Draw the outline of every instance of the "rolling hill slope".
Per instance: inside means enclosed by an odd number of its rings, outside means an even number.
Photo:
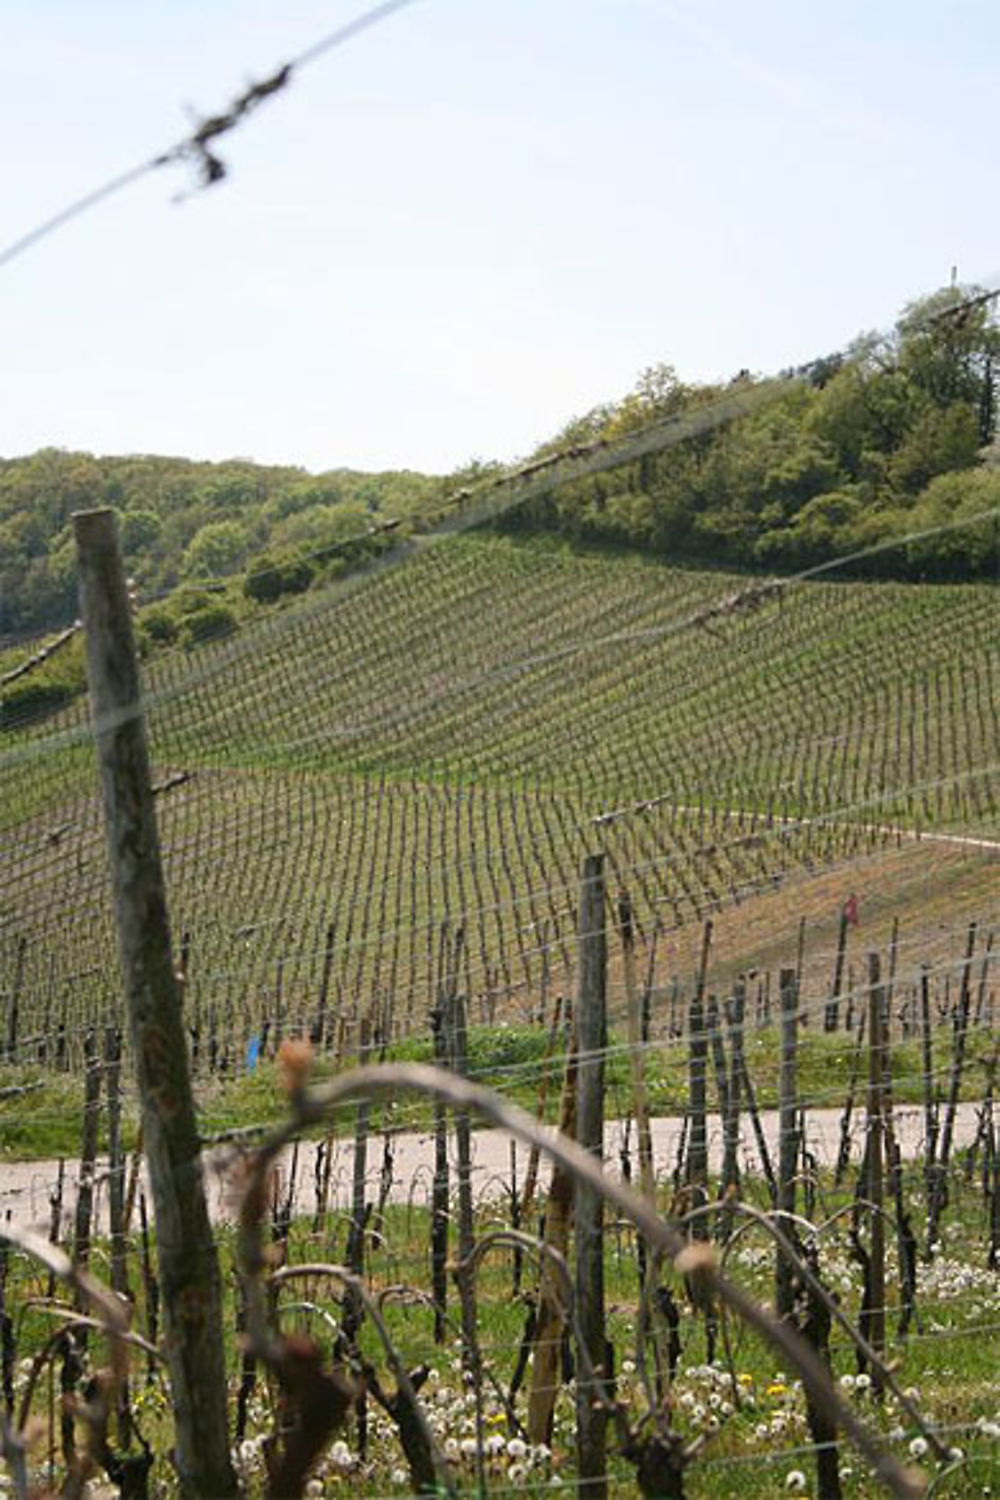
[[[746,577],[469,535],[430,546],[414,559],[308,598],[220,643],[159,658],[149,671],[150,727],[175,931],[188,935],[192,1024],[224,1035],[234,1058],[250,1033],[316,1019],[321,993],[328,1031],[377,1004],[400,1030],[422,1025],[436,981],[441,923],[466,924],[464,983],[487,1015],[534,1014],[545,991],[571,982],[577,871],[583,852],[605,848],[612,878],[632,888],[643,943],[816,873],[866,860],[867,878],[887,889],[898,875],[912,913],[922,860],[929,901],[949,882],[959,911],[995,908],[989,849],[914,842],[914,833],[995,836],[1000,742],[1000,626],[992,587],[788,581],[771,587]],[[113,935],[84,704],[78,702],[48,723],[6,738],[0,754],[0,986],[19,995],[21,1040],[65,1024],[69,1033],[117,1008]]]

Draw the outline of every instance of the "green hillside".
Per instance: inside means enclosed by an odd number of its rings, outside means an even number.
[[[861,335],[848,350],[765,380],[745,370],[724,384],[685,384],[667,363],[645,370],[630,393],[571,420],[516,470],[542,477],[503,514],[502,526],[716,564],[786,571],[846,559],[880,577],[947,580],[996,577],[1000,556],[993,519],[1000,502],[996,441],[1000,331],[994,294],[953,286],[906,307],[891,332]],[[218,464],[146,455],[112,457],[47,449],[26,457],[0,459],[0,640],[66,624],[75,612],[75,567],[70,521],[73,511],[106,504],[121,512],[123,555],[143,606],[146,643],[183,639],[191,646],[244,620],[255,607],[323,585],[372,553],[371,538],[389,525],[395,537],[424,533],[458,515],[484,482],[508,474],[500,465],[475,463],[446,479],[407,471],[369,474],[339,468],[316,476],[298,468],[258,465],[241,458]],[[652,429],[663,436],[628,459],[626,451]],[[888,546],[907,534],[915,538],[907,547]],[[559,455],[586,462],[556,464]]]
[[[391,1010],[396,1030],[422,1026],[437,978],[440,924],[466,924],[465,984],[484,1015],[533,1015],[544,991],[570,982],[578,863],[587,850],[606,849],[612,879],[631,886],[646,952],[658,927],[675,932],[816,871],[868,859],[866,880],[927,878],[935,858],[961,860],[962,893],[949,892],[955,911],[996,906],[991,854],[965,846],[911,842],[913,833],[974,837],[996,833],[1000,691],[997,592],[988,586],[791,582],[773,588],[736,576],[479,535],[436,542],[400,565],[329,588],[195,651],[169,650],[149,662],[150,723],[174,925],[190,950],[190,1013],[224,1034],[234,1059],[251,1032],[315,1016],[325,982],[330,1025],[377,1004]],[[94,1019],[118,1004],[104,855],[82,702],[7,738],[0,769],[6,828],[0,839],[0,975],[17,975],[25,1027]]]

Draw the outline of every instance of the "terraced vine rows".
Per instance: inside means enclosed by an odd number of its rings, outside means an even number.
[[[214,1015],[234,1048],[267,1018],[288,1023],[311,1013],[329,964],[331,1012],[345,1016],[391,995],[396,1026],[422,1025],[436,979],[437,930],[444,920],[467,922],[466,986],[486,1010],[532,1012],[542,985],[567,983],[578,863],[586,849],[605,847],[613,876],[633,888],[643,937],[766,887],[784,871],[840,859],[894,837],[888,825],[988,832],[997,806],[1000,685],[996,593],[992,589],[798,583],[751,611],[721,607],[747,580],[620,559],[578,557],[487,538],[453,539],[402,566],[258,624],[223,645],[161,661],[150,670],[151,736],[160,779],[192,773],[159,799],[175,927],[191,936],[191,1015]],[[0,751],[0,786],[9,824],[0,839],[0,991],[20,987],[24,1038],[65,1018],[71,1030],[115,1004],[116,985],[102,843],[80,704],[56,724]]]

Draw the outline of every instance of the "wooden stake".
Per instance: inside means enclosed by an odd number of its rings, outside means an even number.
[[[98,510],[73,515],[92,711],[103,797],[117,928],[155,1214],[167,1333],[166,1350],[176,1417],[176,1461],[183,1495],[219,1499],[237,1495],[237,1484],[229,1453],[220,1276],[208,1213],[179,996],[173,962],[130,607],[120,555],[114,511]]]
[[[867,1106],[867,1155],[866,1192],[871,1204],[870,1255],[870,1277],[871,1299],[868,1340],[881,1358],[885,1350],[885,1223],[883,1210],[884,1200],[884,1140],[885,1118],[883,1099],[885,1076],[885,993],[881,985],[880,962],[878,952],[869,952],[868,957],[869,997],[869,1084]],[[873,1369],[873,1388],[881,1394],[881,1379],[876,1365]]]
[[[797,1201],[796,1184],[799,1150],[799,1134],[797,1126],[797,1057],[798,993],[794,968],[781,969],[779,981],[781,1012],[781,1048],[779,1086],[778,1208],[784,1215],[795,1215]],[[779,1248],[776,1258],[776,1311],[779,1318],[790,1317],[794,1308],[793,1267]],[[794,1226],[785,1219],[779,1227],[792,1239]]]
[[[580,1348],[577,1360],[577,1492],[581,1500],[605,1500],[607,1493],[606,1460],[606,1413],[601,1400],[603,1390],[594,1389],[586,1370],[603,1371],[606,1352],[604,1280],[603,1198],[578,1177],[575,1186],[576,1272],[575,1282],[576,1327]],[[579,917],[578,1002],[579,1075],[578,1142],[600,1162],[603,1158],[604,1097],[604,1058],[607,1045],[606,993],[607,952],[603,855],[592,855],[584,860]]]

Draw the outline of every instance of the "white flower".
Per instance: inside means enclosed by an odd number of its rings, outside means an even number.
[[[806,1487],[806,1475],[800,1470],[792,1470],[787,1475],[785,1481],[785,1486],[787,1490],[795,1492],[803,1491]]]
[[[391,1484],[395,1487],[400,1487],[408,1484],[409,1478],[407,1471],[401,1468],[396,1468],[391,1471],[390,1480]]]
[[[862,1372],[857,1375],[854,1382],[855,1388],[860,1391],[868,1390],[871,1386],[871,1377],[866,1373]]]
[[[527,1456],[528,1450],[527,1445],[522,1439],[514,1437],[507,1442],[506,1451],[509,1458],[516,1461],[522,1460]]]
[[[928,1443],[923,1437],[917,1436],[909,1443],[909,1451],[911,1456],[918,1459],[924,1457],[928,1450]]]
[[[328,1454],[328,1463],[335,1469],[341,1472],[348,1472],[354,1467],[355,1459],[347,1445],[343,1440],[337,1440],[332,1445]]]
[[[319,1500],[323,1493],[323,1481],[317,1478],[311,1478],[307,1483],[305,1487],[305,1495],[311,1500]]]
[[[468,1437],[461,1440],[459,1445],[461,1456],[466,1459],[470,1460],[475,1458],[478,1448],[477,1440],[473,1437]]]
[[[948,1455],[951,1460],[955,1462],[959,1462],[963,1461],[965,1457],[964,1450],[959,1447],[953,1447],[948,1450]]]

